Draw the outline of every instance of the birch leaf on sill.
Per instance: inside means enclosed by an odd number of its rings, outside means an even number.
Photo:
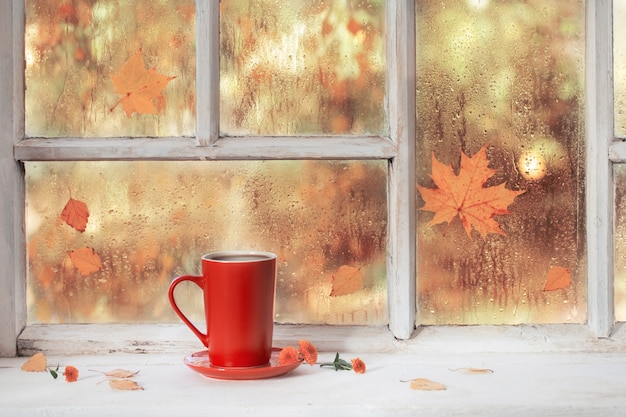
[[[32,356],[22,365],[21,370],[29,372],[42,372],[46,371],[47,365],[47,360],[45,356],[42,352],[38,352]]]
[[[126,379],[117,379],[111,380],[109,382],[110,387],[117,390],[143,390],[144,388],[136,382],[132,380]]]
[[[433,381],[426,378],[417,378],[410,380],[410,385],[411,389],[417,390],[428,391],[437,391],[446,390],[446,386],[438,382]]]

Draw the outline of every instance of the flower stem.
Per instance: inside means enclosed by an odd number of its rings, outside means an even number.
[[[345,370],[351,370],[352,368],[352,364],[344,360],[339,357],[339,353],[337,351],[334,361],[332,362],[321,363],[319,367],[332,367],[336,370],[334,371]]]

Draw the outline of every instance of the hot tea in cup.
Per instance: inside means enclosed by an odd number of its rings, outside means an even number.
[[[177,314],[207,348],[211,365],[221,367],[252,367],[268,365],[272,349],[275,287],[276,283],[276,255],[269,252],[224,251],[206,254],[201,258],[202,268],[202,276],[185,275],[177,277],[170,284],[168,294],[170,303]],[[185,281],[191,281],[203,290],[206,325],[206,331],[202,332],[186,317],[175,301],[174,292],[177,285]]]

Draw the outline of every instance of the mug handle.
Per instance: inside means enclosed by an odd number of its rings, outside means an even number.
[[[208,347],[208,334],[202,333],[183,313],[176,303],[174,296],[175,287],[182,282],[186,281],[190,281],[194,283],[203,290],[204,288],[204,277],[202,276],[183,275],[174,278],[169,287],[168,294],[169,300],[172,307],[177,314],[182,320],[193,332],[200,340],[205,345],[203,346]]]

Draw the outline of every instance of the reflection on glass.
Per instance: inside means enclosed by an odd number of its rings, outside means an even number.
[[[614,127],[615,135],[619,137],[626,137],[626,41],[626,27],[623,23],[626,19],[626,1],[622,0],[613,0],[613,47],[614,51],[613,55],[614,85]]]
[[[195,134],[195,0],[138,0],[130,2],[125,0],[71,1],[29,0],[26,5],[25,53],[26,65],[25,86],[26,136],[56,137],[61,136],[89,137],[124,136],[175,136]],[[171,80],[160,87],[151,70]],[[142,58],[133,67],[123,67],[138,52]]]
[[[519,323],[584,322],[586,318],[586,254],[584,249],[583,198],[584,170],[583,93],[584,31],[585,5],[583,1],[532,0],[528,1],[429,1],[417,1],[417,164],[418,201],[417,252],[419,320],[424,324],[514,324]],[[436,199],[435,187],[444,198]]]
[[[626,321],[626,165],[622,164],[614,164],[615,197],[616,214],[615,212],[614,273],[614,291],[615,317],[617,321]]]
[[[222,133],[229,135],[256,134],[288,135],[293,134],[384,134],[388,131],[384,104],[386,92],[385,25],[385,0],[344,1],[301,0],[297,1],[255,0],[222,0],[220,4],[221,14],[220,78],[221,106],[220,124]]]
[[[30,323],[137,322],[178,322],[167,300],[167,288],[172,278],[180,274],[200,274],[200,256],[206,252],[231,249],[274,251],[278,256],[276,321],[286,323],[387,324],[386,280],[386,163],[382,161],[352,162],[275,161],[271,162],[196,162],[82,162],[26,163],[27,198],[28,288],[28,318]],[[186,306],[190,316],[199,320],[203,315],[200,291],[193,286],[181,290],[179,306]]]

